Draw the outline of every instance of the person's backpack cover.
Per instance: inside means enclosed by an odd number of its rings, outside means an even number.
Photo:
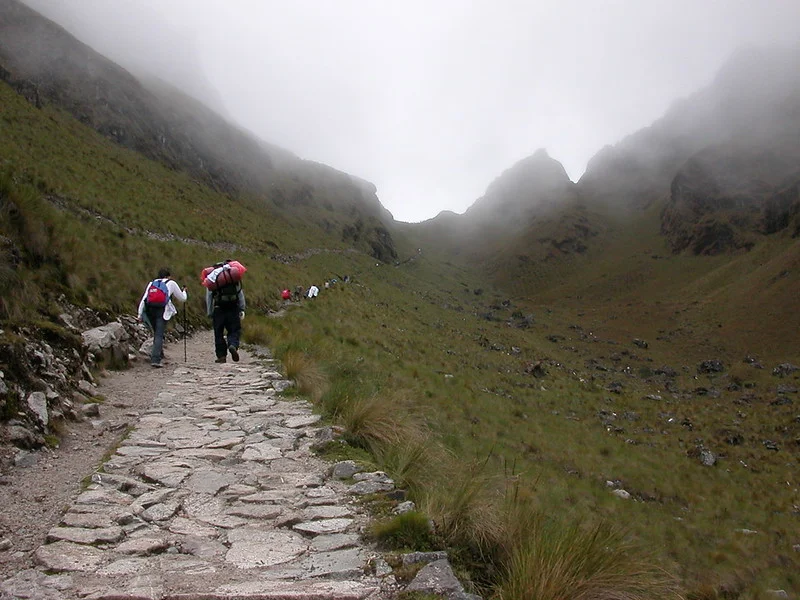
[[[246,267],[237,261],[233,260],[223,263],[219,263],[211,267],[206,267],[201,271],[200,278],[202,285],[213,292],[220,288],[241,282],[243,275],[247,271]]]
[[[166,280],[161,279],[157,279],[152,281],[148,287],[145,301],[148,306],[157,307],[162,307],[166,306],[169,300],[169,293]]]

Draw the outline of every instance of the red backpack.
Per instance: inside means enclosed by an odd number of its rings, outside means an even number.
[[[169,300],[169,293],[166,281],[160,279],[156,279],[150,283],[146,293],[146,299],[145,301],[148,306],[161,307],[166,306]]]

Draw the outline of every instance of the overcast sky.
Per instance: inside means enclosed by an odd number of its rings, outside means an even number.
[[[606,144],[611,144],[660,117],[673,101],[707,85],[726,58],[740,45],[773,43],[796,44],[800,19],[799,0],[258,0],[25,0],[99,51],[130,69],[146,69],[187,89],[266,141],[285,147],[301,157],[325,163],[376,183],[381,201],[399,221],[421,221],[443,210],[464,211],[503,170],[542,147],[563,164],[573,181],[580,178],[590,158]]]

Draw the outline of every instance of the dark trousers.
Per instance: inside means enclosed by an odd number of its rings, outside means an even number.
[[[226,356],[229,346],[239,347],[241,324],[238,307],[227,308],[218,306],[214,308],[213,319],[213,324],[215,344],[215,352],[218,359]],[[227,330],[227,341],[225,336]]]
[[[163,340],[166,327],[166,322],[163,318],[165,307],[160,307],[146,306],[145,310],[154,334],[154,339],[151,354],[151,363],[160,363],[163,355]]]

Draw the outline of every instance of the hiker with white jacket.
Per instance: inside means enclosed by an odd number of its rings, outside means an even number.
[[[138,306],[138,320],[145,322],[152,330],[154,335],[153,346],[151,352],[151,366],[158,368],[163,367],[162,361],[163,357],[163,340],[166,324],[177,312],[171,298],[175,298],[181,302],[187,301],[188,295],[185,286],[182,290],[180,285],[172,279],[169,269],[161,268],[156,279],[148,284]]]

